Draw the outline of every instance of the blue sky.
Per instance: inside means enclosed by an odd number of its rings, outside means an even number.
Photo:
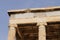
[[[30,8],[39,8],[43,7],[56,6],[60,6],[60,0],[0,0],[0,40],[7,40],[8,34],[8,29],[9,17],[7,11],[8,10],[17,9]]]

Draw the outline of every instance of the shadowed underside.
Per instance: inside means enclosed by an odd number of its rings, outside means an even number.
[[[17,31],[16,36],[17,38],[15,39],[20,40],[38,40],[38,26],[37,28],[36,24],[23,24],[25,25],[21,24],[23,25],[18,25],[19,29],[19,34]],[[21,34],[21,36],[18,35]]]
[[[38,26],[35,25],[37,24],[20,24],[22,25],[18,25],[19,30],[19,34],[17,31],[16,34],[16,40],[38,40]],[[46,40],[60,40],[60,22],[54,22],[52,23],[51,21],[50,24],[49,22],[47,26],[45,26],[46,30]],[[21,34],[21,36],[18,35]]]

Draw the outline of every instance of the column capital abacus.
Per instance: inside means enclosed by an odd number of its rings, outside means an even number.
[[[37,18],[37,24],[38,26],[43,25],[47,25],[46,19],[44,18]]]
[[[38,21],[37,26],[46,25],[48,24],[45,22],[39,22]]]
[[[9,24],[9,27],[17,27],[17,24]]]

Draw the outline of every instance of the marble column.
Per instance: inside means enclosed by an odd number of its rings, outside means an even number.
[[[38,36],[38,40],[46,40],[46,33],[45,24],[47,23],[43,24],[45,23],[39,23],[39,27],[38,31],[39,29]]]
[[[17,25],[15,24],[11,24],[9,28],[8,39],[9,40],[15,40],[16,30]]]

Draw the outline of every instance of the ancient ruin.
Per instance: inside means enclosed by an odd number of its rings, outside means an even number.
[[[13,10],[9,10],[8,13],[10,17],[9,23],[9,27],[8,40],[60,40],[60,6],[56,6],[58,7],[53,7],[39,8],[31,8],[27,9]]]

